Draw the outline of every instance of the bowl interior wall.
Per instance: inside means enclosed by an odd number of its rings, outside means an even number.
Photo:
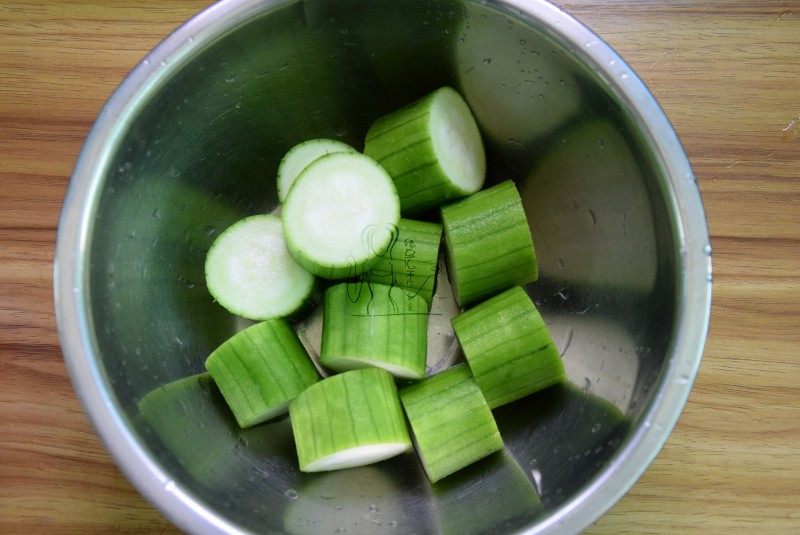
[[[607,466],[646,406],[666,361],[677,309],[675,227],[664,193],[666,180],[640,129],[608,84],[572,51],[555,41],[544,28],[492,6],[451,1],[351,0],[337,3],[316,0],[276,7],[242,24],[188,57],[157,87],[150,87],[120,140],[104,178],[90,244],[89,283],[95,336],[107,378],[136,435],[182,486],[219,513],[257,531],[317,532],[414,533],[439,525],[444,533],[464,533],[466,520],[473,533],[505,532],[553,513]],[[362,469],[312,476],[298,472],[288,419],[242,431],[227,416],[217,393],[202,382],[164,408],[172,423],[171,436],[139,414],[139,401],[163,385],[204,371],[204,359],[217,345],[250,322],[233,317],[212,301],[204,285],[203,263],[207,249],[220,232],[243,215],[276,210],[275,172],[282,155],[293,145],[309,138],[332,137],[360,147],[372,119],[446,84],[464,93],[478,119],[487,147],[489,184],[512,178],[522,193],[540,263],[540,280],[527,288],[550,326],[568,371],[570,386],[554,388],[495,411],[508,449],[431,488],[412,454]]]

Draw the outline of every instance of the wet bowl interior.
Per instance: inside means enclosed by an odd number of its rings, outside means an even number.
[[[683,408],[701,358],[710,307],[710,252],[704,213],[692,171],[674,131],[647,89],[617,54],[582,25],[549,4],[537,0],[504,2],[353,0],[265,1],[233,0],[214,5],[171,35],[132,72],[104,108],[79,157],[63,208],[56,257],[56,308],[64,355],[76,389],[96,429],[121,470],[150,502],[182,529],[193,532],[340,533],[437,533],[578,532],[605,513],[635,482],[659,451]],[[540,279],[526,288],[552,329],[570,381],[494,411],[507,449],[431,486],[413,453],[359,469],[311,475],[299,473],[288,418],[242,431],[235,426],[213,387],[201,381],[177,399],[164,401],[159,423],[140,415],[140,400],[165,384],[203,372],[204,358],[222,341],[248,324],[214,304],[204,285],[203,262],[208,247],[224,228],[245,215],[276,210],[275,172],[280,158],[293,144],[314,137],[337,138],[362,149],[366,130],[373,119],[446,84],[458,89],[470,103],[485,138],[489,184],[513,178],[523,199],[540,263]],[[456,311],[443,270],[431,324],[429,365],[432,372],[460,357],[448,320]],[[312,316],[296,328],[313,354],[319,342],[319,318]]]

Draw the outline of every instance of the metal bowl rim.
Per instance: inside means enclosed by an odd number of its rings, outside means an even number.
[[[90,356],[98,352],[90,320],[86,252],[91,239],[92,216],[97,205],[100,185],[118,138],[123,134],[128,121],[145,97],[173,73],[206,42],[238,26],[254,14],[290,3],[280,0],[224,0],[203,10],[169,35],[142,60],[113,93],[96,120],[79,155],[66,193],[59,222],[54,263],[54,296],[57,327],[65,361],[73,386],[92,424],[112,458],[135,488],[180,529],[195,533],[247,533],[233,523],[209,510],[195,497],[175,483],[159,464],[150,458],[144,445],[134,436],[100,364]],[[643,417],[643,423],[614,456],[610,464],[577,495],[525,533],[579,533],[612,507],[638,480],[662,448],[684,408],[702,358],[711,312],[711,260],[709,236],[704,208],[691,166],[675,131],[648,88],[615,51],[579,21],[545,0],[501,0],[486,3],[543,27],[601,75],[633,113],[665,168],[678,238],[680,265],[678,329],[670,347],[670,367],[660,376],[656,393]]]

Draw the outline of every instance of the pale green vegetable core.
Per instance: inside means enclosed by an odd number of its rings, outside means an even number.
[[[380,166],[371,159],[358,153],[332,153],[315,160],[299,176],[289,192],[282,211],[282,217],[288,248],[296,260],[308,270],[318,276],[331,279],[352,277],[366,270],[387,248],[396,234],[396,226],[400,218],[399,200],[392,180]]]
[[[235,223],[220,234],[209,249],[205,262],[206,284],[211,295],[224,307],[233,313],[254,320],[262,320],[290,315],[300,309],[312,295],[315,285],[315,277],[296,262],[287,247],[280,218],[270,215],[249,216]]]

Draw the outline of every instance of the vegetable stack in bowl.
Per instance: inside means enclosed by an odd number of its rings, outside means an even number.
[[[505,447],[492,410],[566,380],[564,368],[544,320],[523,287],[539,278],[531,231],[514,181],[495,181],[487,188],[486,157],[480,132],[467,102],[452,88],[444,87],[374,121],[366,135],[362,151],[333,139],[308,139],[288,150],[278,169],[277,186],[281,205],[277,213],[252,215],[231,225],[216,238],[205,259],[207,290],[228,312],[254,322],[224,342],[206,359],[206,370],[242,429],[289,414],[301,472],[329,471],[374,463],[415,450],[430,481],[435,482]],[[428,369],[427,334],[434,295],[449,290],[436,287],[440,257],[444,257],[452,294],[460,310],[450,321],[464,358],[435,373]],[[322,327],[320,354],[313,358],[292,327],[295,320],[321,309]]]

